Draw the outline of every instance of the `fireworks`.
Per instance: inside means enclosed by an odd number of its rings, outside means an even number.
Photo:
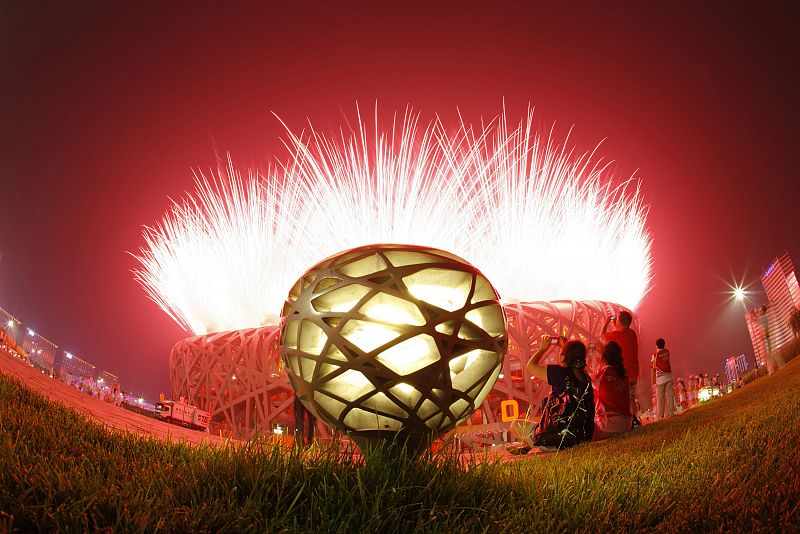
[[[263,171],[248,170],[243,174],[232,163],[210,175],[196,174],[196,191],[174,206],[158,225],[144,229],[145,246],[136,257],[143,266],[134,273],[151,298],[184,328],[198,334],[275,324],[287,294],[297,277],[321,259],[347,249],[375,243],[398,243],[433,247],[460,255],[483,272],[506,301],[599,299],[635,308],[649,288],[651,279],[651,238],[645,227],[646,211],[636,181],[613,182],[602,162],[593,160],[593,153],[576,156],[565,146],[532,131],[532,115],[509,129],[504,116],[477,130],[465,125],[450,134],[438,120],[421,127],[418,114],[408,113],[384,133],[376,127],[371,133],[360,119],[358,129],[335,140],[312,131],[303,137],[287,131],[288,162]]]

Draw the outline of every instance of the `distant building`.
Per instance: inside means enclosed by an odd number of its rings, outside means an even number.
[[[753,347],[756,367],[760,367],[766,365],[767,359],[767,351],[764,339],[764,330],[759,321],[760,309],[756,308],[747,312],[745,318]]]
[[[56,368],[56,375],[64,382],[70,384],[76,382],[80,383],[84,379],[94,379],[96,371],[95,366],[84,360],[66,351],[61,353],[61,357]]]
[[[726,372],[728,383],[734,384],[740,376],[744,374],[748,369],[748,363],[744,354],[737,356],[733,356],[726,359]]]
[[[103,370],[98,377],[98,382],[102,381],[103,386],[111,386],[120,382],[118,376],[108,371]]]
[[[18,343],[20,342],[21,322],[15,317],[4,309],[0,308],[0,328],[2,328],[11,339]]]
[[[33,331],[29,327],[23,335],[22,349],[27,353],[30,358],[31,363],[36,367],[44,371],[50,375],[53,375],[55,360],[58,347],[54,343]]]
[[[773,350],[781,347],[792,340],[793,336],[789,322],[791,316],[795,309],[800,308],[800,290],[793,262],[787,251],[782,256],[776,258],[761,278],[769,303],[768,317],[769,317],[770,338]]]
[[[766,321],[760,318],[760,307],[748,312],[745,317],[753,345],[757,367],[767,364],[767,350],[764,327],[765,323],[769,334],[769,350],[779,350],[793,339],[793,334],[789,321],[794,311],[800,307],[800,285],[797,278],[794,264],[787,251],[775,259],[760,278],[768,299],[766,307]]]

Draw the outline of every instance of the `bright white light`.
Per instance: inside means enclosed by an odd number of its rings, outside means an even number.
[[[274,430],[274,434],[278,435],[282,435],[284,432],[283,428],[279,425],[277,425]]]
[[[377,355],[375,359],[379,362],[385,365],[400,376],[405,376],[425,367],[441,358],[433,338],[426,334],[421,334],[417,336],[394,345]]]
[[[435,247],[461,256],[482,271],[506,301],[558,300],[604,300],[635,308],[651,286],[651,238],[645,226],[647,211],[636,180],[613,181],[607,164],[595,159],[593,153],[575,155],[574,150],[534,131],[532,114],[515,126],[508,126],[504,115],[476,129],[466,124],[454,131],[437,121],[420,127],[418,114],[408,113],[386,130],[370,131],[359,118],[358,129],[335,140],[313,131],[303,137],[287,132],[288,161],[262,171],[237,169],[229,158],[227,166],[210,173],[196,173],[196,191],[172,207],[160,223],[143,231],[146,244],[136,257],[142,264],[134,275],[154,301],[182,327],[197,334],[276,324],[282,305],[293,283],[308,267],[340,251],[375,243],[400,243]],[[465,295],[427,295],[441,302],[446,310]]]
[[[28,335],[31,336],[35,336],[35,332],[31,329],[28,329]]]
[[[7,327],[9,327],[10,328],[15,326],[15,322],[13,320],[9,320],[7,323]]]
[[[341,332],[343,337],[354,344],[360,349],[366,353],[371,352],[375,349],[388,343],[398,337],[399,333],[395,330],[380,324],[356,320],[350,320]]]
[[[104,380],[102,377],[98,379],[98,383],[103,383],[104,381]]]
[[[745,297],[745,292],[744,288],[738,286],[734,288],[733,293],[734,296],[736,300],[742,301]]]
[[[361,311],[367,316],[372,319],[398,325],[406,325],[421,326],[425,324],[425,320],[416,306],[402,299],[381,293],[373,298],[361,307]],[[348,309],[353,309],[351,305]]]
[[[72,359],[73,357],[74,356],[70,353],[68,352],[67,351],[65,355],[67,359]]]
[[[710,387],[702,387],[698,392],[698,400],[701,402],[705,402],[711,399],[712,395],[712,391]]]
[[[400,391],[407,394],[412,393],[415,391],[414,387],[406,383],[398,383],[395,387]]]
[[[459,288],[429,285],[415,284],[408,286],[409,293],[415,297],[449,311],[453,311],[463,307],[467,296],[466,292]]]
[[[140,397],[140,398],[137,399],[137,401],[140,405],[141,404],[144,402],[144,399]]]

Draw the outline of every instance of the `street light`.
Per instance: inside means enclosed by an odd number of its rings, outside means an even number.
[[[735,286],[733,292],[734,298],[739,301],[743,302],[746,296],[744,288],[740,286]]]
[[[750,293],[747,286],[742,282],[736,282],[729,286],[730,290],[730,298],[743,304],[746,313],[748,310],[748,302],[751,298]]]

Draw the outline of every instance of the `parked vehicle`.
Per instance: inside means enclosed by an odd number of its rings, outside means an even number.
[[[155,410],[156,418],[170,423],[177,424],[200,430],[207,430],[211,419],[211,413],[207,412],[187,403],[182,398],[178,401],[170,400],[161,401],[155,404]]]

